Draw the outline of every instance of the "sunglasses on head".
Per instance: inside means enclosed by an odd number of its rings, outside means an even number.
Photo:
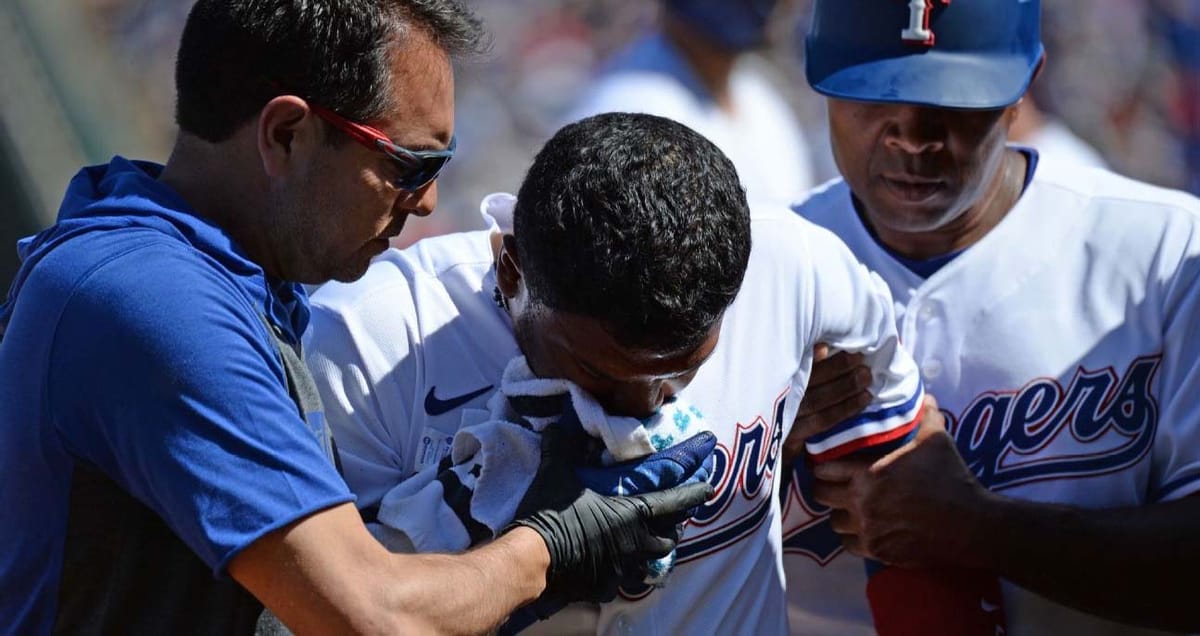
[[[408,191],[416,191],[434,181],[445,166],[454,155],[456,147],[456,139],[452,137],[447,149],[437,151],[411,150],[395,144],[381,131],[367,125],[351,121],[326,108],[310,102],[308,103],[314,113],[364,146],[387,155],[399,165],[401,174],[392,181],[396,187]]]

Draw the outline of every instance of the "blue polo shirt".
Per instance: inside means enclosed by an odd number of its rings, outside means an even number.
[[[18,244],[23,265],[0,313],[0,564],[0,633],[39,633],[87,626],[98,631],[220,633],[243,631],[258,611],[252,598],[224,575],[229,560],[259,537],[311,513],[353,499],[287,389],[279,351],[263,320],[270,320],[288,341],[297,342],[308,321],[307,297],[299,285],[270,280],[221,229],[195,214],[174,191],[157,181],[162,166],[120,159],[82,170],[70,183],[55,226]]]

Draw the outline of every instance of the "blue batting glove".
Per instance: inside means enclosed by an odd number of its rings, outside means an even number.
[[[586,487],[602,495],[634,495],[663,490],[680,485],[709,481],[714,465],[713,452],[717,443],[716,436],[711,432],[703,431],[667,449],[641,458],[607,466],[590,466],[576,467],[575,472]]]
[[[713,452],[718,441],[712,432],[703,431],[667,449],[636,459],[607,466],[577,466],[574,471],[585,487],[605,496],[627,496],[665,490],[679,485],[709,481],[714,465]],[[562,430],[583,440],[590,439],[584,431],[574,410],[568,406],[559,421],[554,424]]]
[[[714,465],[713,453],[717,443],[716,435],[707,431],[703,431],[666,449],[640,458],[607,466],[577,466],[574,471],[585,487],[605,496],[628,496],[664,490],[680,485],[705,482],[710,479]],[[584,431],[574,410],[568,406],[559,421],[553,425],[583,440],[590,439]]]

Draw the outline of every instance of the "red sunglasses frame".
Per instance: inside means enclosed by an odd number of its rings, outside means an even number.
[[[402,166],[403,174],[392,182],[399,188],[409,191],[419,190],[435,180],[455,153],[457,139],[453,136],[446,150],[431,151],[423,150],[411,150],[395,144],[385,133],[373,127],[349,120],[333,111],[308,101],[309,108],[320,117],[365,147],[384,153]]]

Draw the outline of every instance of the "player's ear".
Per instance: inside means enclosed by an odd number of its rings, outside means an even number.
[[[504,233],[497,258],[497,283],[502,294],[509,299],[513,299],[517,297],[520,291],[522,276],[519,259],[519,252],[514,235]]]

